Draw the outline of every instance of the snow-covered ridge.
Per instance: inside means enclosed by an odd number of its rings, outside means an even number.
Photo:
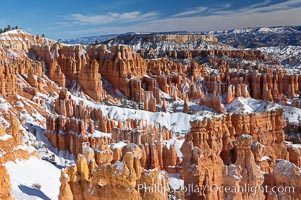
[[[231,45],[235,47],[242,48],[253,48],[271,46],[283,46],[283,47],[291,45],[296,46],[301,45],[300,38],[301,40],[301,26],[279,26],[275,27],[260,27],[250,28],[236,29],[221,31],[215,31],[207,32],[208,34],[212,34],[216,36],[220,42]]]
[[[18,160],[15,162],[9,162],[5,164],[10,175],[13,195],[17,200],[26,199],[36,200],[41,199],[56,199],[58,198],[60,183],[59,179],[61,174],[59,169],[55,167],[50,163],[46,161],[35,158],[31,158],[28,160]],[[40,189],[37,188],[40,187]]]
[[[49,45],[54,42],[54,41],[44,37],[39,36],[35,36],[24,31],[25,30],[20,29],[16,29],[14,30],[8,31],[0,34],[0,47],[4,47],[9,49],[13,51],[19,51],[21,50],[26,52],[34,45],[40,45],[38,46],[45,45]]]
[[[277,46],[273,47],[266,47],[256,48],[259,50],[267,54],[273,58],[277,60],[283,65],[283,69],[287,71],[290,74],[299,74],[301,73],[300,68],[301,70],[301,46],[286,46],[284,47]]]
[[[15,29],[13,30],[8,31],[1,33],[0,34],[0,35],[4,35],[19,34],[23,34],[26,35],[24,34],[30,35],[32,35],[28,33],[22,29]]]
[[[262,112],[266,110],[268,103],[254,99],[250,98],[237,97],[239,98],[234,99],[231,103],[226,105],[227,112],[232,113],[238,114],[241,113],[247,113]]]
[[[252,98],[247,98],[239,97],[235,99],[229,104],[225,105],[225,107],[228,113],[233,113],[237,114],[242,113],[253,113],[257,112],[258,113],[268,111],[273,111],[277,109],[283,109],[284,113],[284,119],[289,123],[295,124],[294,123],[298,124],[301,118],[301,109],[291,106],[286,106],[271,102],[266,102],[261,100],[257,100]]]
[[[78,37],[80,38],[69,39],[63,40],[64,43],[73,44],[85,44],[83,45],[94,44],[100,42],[105,42],[103,41],[109,40],[119,35],[117,34],[111,34],[109,35],[92,36],[88,37]]]
[[[6,41],[13,40],[17,40],[21,41],[25,40],[28,41],[30,37],[31,38],[34,37],[34,36],[26,32],[22,29],[16,29],[14,30],[8,31],[0,34],[0,41],[2,40]]]
[[[301,59],[301,46],[289,46],[283,47],[278,46],[274,47],[265,47],[257,48],[257,49],[274,57],[280,61],[283,61],[289,58],[293,58],[300,61]]]
[[[133,46],[136,51],[143,49],[147,51],[151,49],[163,52],[175,50],[184,50],[191,49],[189,50],[202,49],[235,49],[231,47],[217,42],[217,40],[214,36],[210,35],[196,34],[171,34],[165,33],[167,34],[162,34],[156,33],[158,34],[146,34],[122,35],[105,42],[106,45],[113,46],[119,45],[121,44]]]
[[[175,132],[186,133],[190,130],[190,122],[195,116],[179,112],[175,113],[153,112],[142,110],[138,110],[126,108],[123,108],[115,106],[108,106],[101,104],[96,104],[90,101],[80,98],[73,96],[73,97],[77,102],[81,101],[85,102],[87,106],[95,108],[101,108],[103,115],[107,115],[110,119],[114,119],[117,123],[118,120],[124,121],[128,119],[136,119],[140,120],[141,119],[146,123],[151,125],[155,125],[156,123],[160,123],[161,127],[165,127],[171,130],[172,128]],[[173,124],[177,124],[174,127]]]
[[[250,34],[263,33],[274,33],[278,34],[293,33],[300,33],[299,26],[278,26],[274,27],[255,27],[238,29],[226,30],[217,31],[213,31],[205,32],[206,33],[216,35],[216,36],[221,35],[240,34],[246,33]]]
[[[279,160],[275,166],[273,173],[277,173],[285,176],[292,176],[292,174],[297,174],[295,175],[301,176],[301,169],[299,168],[294,164],[293,163],[286,160]]]

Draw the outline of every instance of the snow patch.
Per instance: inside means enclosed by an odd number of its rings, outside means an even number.
[[[13,196],[17,199],[29,200],[50,199],[57,199],[59,194],[60,181],[59,180],[61,171],[53,165],[45,161],[35,158],[31,158],[28,160],[18,160],[15,162],[9,162],[5,164],[11,179],[12,189]],[[40,185],[40,189],[36,188]]]
[[[171,188],[175,190],[179,190],[180,188],[184,188],[184,180],[180,178],[180,174],[178,173],[170,174],[172,173],[167,173],[168,177],[168,182]]]
[[[128,144],[123,142],[124,141],[120,141],[117,143],[111,143],[110,145],[110,149],[113,149],[111,150],[116,149],[121,149]]]
[[[0,136],[0,140],[5,141],[10,140],[8,139],[14,138],[10,135],[6,134],[2,136]]]

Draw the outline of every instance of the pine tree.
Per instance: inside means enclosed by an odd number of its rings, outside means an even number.
[[[95,40],[95,43],[93,44],[97,45],[100,44],[99,40]]]

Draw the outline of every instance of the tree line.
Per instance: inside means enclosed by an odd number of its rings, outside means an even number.
[[[0,33],[2,33],[13,30],[18,29],[20,28],[18,26],[14,26],[8,25],[8,26],[4,28],[0,28]]]

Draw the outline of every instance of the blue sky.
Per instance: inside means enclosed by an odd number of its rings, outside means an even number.
[[[31,0],[10,0],[1,2],[0,23],[0,28],[9,25],[17,25],[32,34],[40,34],[45,33],[46,36],[53,39],[63,38],[73,38],[83,36],[89,36],[116,33],[135,32],[166,31],[200,31],[219,30],[248,27],[261,26],[294,25],[301,25],[301,0],[233,0],[229,1],[221,0],[123,0]]]

